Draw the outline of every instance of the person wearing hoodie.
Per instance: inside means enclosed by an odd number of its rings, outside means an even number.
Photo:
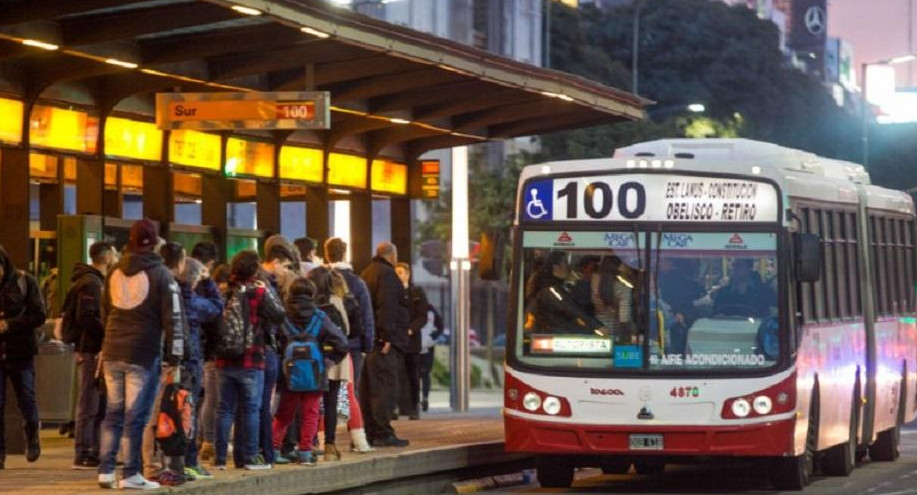
[[[280,371],[278,339],[280,329],[278,324],[271,322],[264,322],[263,328],[265,333],[264,380],[261,392],[262,397],[259,415],[258,442],[260,452],[267,464],[272,465],[276,463],[273,445],[273,422],[272,405]],[[264,245],[265,258],[260,268],[258,277],[268,288],[279,302],[284,299],[292,281],[300,277],[295,268],[297,257],[294,253],[295,249],[284,236],[278,234],[267,238]],[[244,443],[244,429],[237,426],[234,439],[236,444]],[[242,452],[234,451],[235,464],[238,466],[244,463]]]
[[[382,447],[403,447],[409,445],[409,440],[398,439],[391,424],[392,416],[398,395],[398,367],[404,353],[408,350],[409,311],[405,303],[404,289],[394,270],[397,263],[397,247],[389,242],[381,242],[376,249],[376,255],[369,266],[362,272],[361,277],[365,282],[371,297],[375,318],[374,348],[366,357],[365,369],[359,383],[361,408],[366,413],[365,422],[366,433],[371,445]]]
[[[6,396],[6,382],[8,378],[14,389],[19,408],[25,421],[26,449],[26,458],[28,462],[35,462],[40,456],[39,419],[35,395],[35,382],[34,357],[37,353],[37,344],[35,329],[44,324],[46,317],[46,310],[40,294],[38,282],[33,276],[15,268],[6,251],[0,245],[0,470],[5,467],[5,446],[3,413]]]
[[[220,384],[218,418],[216,432],[216,456],[215,465],[218,470],[226,470],[229,433],[234,417],[241,417],[236,429],[242,429],[241,436],[244,442],[234,444],[234,451],[241,451],[245,470],[263,470],[273,468],[259,452],[259,417],[262,406],[262,395],[264,391],[266,325],[277,325],[284,321],[285,315],[283,308],[273,291],[257,278],[260,260],[256,251],[244,250],[235,255],[231,263],[232,279],[226,300],[227,305],[232,304],[232,298],[239,298],[247,304],[249,320],[246,325],[252,333],[253,341],[241,356],[230,357],[217,355],[216,364]]]
[[[217,324],[222,315],[224,304],[214,281],[209,278],[206,266],[193,257],[186,260],[184,269],[179,278],[189,329],[189,359],[185,365],[191,375],[192,381],[191,391],[194,398],[193,428],[192,441],[189,442],[185,459],[185,475],[195,479],[209,479],[213,476],[200,465],[198,458],[198,447],[196,439],[200,424],[198,412],[202,403],[203,391],[204,359],[202,326],[206,324]],[[201,285],[210,285],[202,290]]]
[[[69,333],[75,348],[75,359],[77,371],[78,395],[75,418],[75,456],[72,469],[96,469],[99,465],[100,430],[105,408],[105,396],[97,385],[98,362],[104,335],[104,328],[101,312],[102,289],[105,277],[116,260],[116,253],[112,244],[102,241],[91,244],[89,251],[91,264],[77,263],[73,271],[70,288],[65,299],[63,317],[68,327],[72,325],[73,331]]]
[[[141,451],[144,428],[149,419],[159,382],[161,360],[176,368],[185,354],[185,343],[183,339],[181,306],[174,303],[180,300],[180,290],[171,273],[163,264],[163,260],[154,250],[158,239],[156,226],[152,221],[144,219],[133,223],[129,236],[129,250],[108,276],[103,297],[103,317],[105,321],[105,336],[102,349],[102,362],[108,401],[102,430],[101,455],[98,481],[102,488],[156,489],[160,484],[143,478]],[[123,444],[124,464],[121,480],[116,482],[115,471],[116,454]]]
[[[301,331],[308,327],[313,318],[322,318],[322,325],[316,340],[325,351],[324,357],[327,367],[340,362],[348,354],[348,345],[346,335],[315,305],[316,289],[311,280],[299,278],[291,284],[286,303],[286,311],[291,324]],[[327,375],[323,379],[323,390],[312,392],[295,392],[287,389],[282,392],[278,409],[274,419],[273,444],[278,456],[288,429],[294,418],[297,408],[302,407],[302,422],[300,430],[298,459],[300,464],[315,465],[318,457],[312,453],[313,439],[316,435],[319,423],[319,405],[324,392],[328,390]],[[288,336],[284,335],[282,340],[286,340]]]

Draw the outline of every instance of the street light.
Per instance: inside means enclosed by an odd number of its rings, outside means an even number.
[[[913,53],[875,62],[861,63],[861,70],[862,77],[861,110],[862,136],[862,142],[863,164],[864,168],[868,168],[869,150],[868,152],[869,129],[869,123],[867,117],[867,110],[870,105],[867,96],[867,70],[869,66],[891,65],[895,65],[912,61],[917,59],[917,55]]]

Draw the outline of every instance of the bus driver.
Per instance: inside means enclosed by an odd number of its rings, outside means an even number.
[[[753,317],[770,317],[770,308],[776,307],[776,295],[773,289],[762,282],[759,274],[753,270],[753,260],[748,258],[736,258],[732,264],[732,274],[727,285],[720,288],[714,296],[713,315],[720,314]]]

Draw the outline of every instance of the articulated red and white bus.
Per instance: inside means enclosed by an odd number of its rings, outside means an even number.
[[[827,475],[849,475],[858,460],[891,461],[897,459],[901,425],[915,418],[917,383],[917,324],[915,320],[915,212],[912,200],[904,193],[872,186],[863,167],[765,143],[740,139],[674,140],[643,143],[620,149],[613,158],[546,163],[524,168],[520,179],[514,236],[510,328],[507,347],[504,415],[507,450],[536,453],[539,482],[546,487],[570,486],[575,467],[592,466],[611,472],[660,473],[667,464],[713,458],[760,458],[777,489],[803,489],[815,469]]]

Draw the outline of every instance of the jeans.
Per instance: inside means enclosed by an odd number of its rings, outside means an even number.
[[[267,349],[265,353],[265,364],[263,385],[261,389],[261,402],[256,440],[258,448],[266,463],[273,464],[275,460],[274,451],[272,444],[273,432],[273,415],[271,409],[272,400],[278,378],[279,367],[278,354],[271,349]],[[244,445],[246,440],[244,428],[240,427],[240,419],[241,415],[237,413],[235,422],[236,426],[234,432],[234,445]],[[244,452],[234,450],[234,461],[237,466],[245,464]]]
[[[124,460],[123,477],[128,478],[140,472],[142,466],[141,449],[144,430],[150,415],[159,380],[159,366],[158,359],[151,369],[120,361],[103,361],[103,368],[105,376],[107,396],[106,416],[102,426],[100,474],[114,474],[116,457],[120,446],[123,450]]]
[[[31,438],[38,434],[39,420],[35,394],[35,383],[34,360],[29,358],[28,360],[0,361],[0,459],[4,459],[6,450],[4,431],[4,410],[6,394],[6,380],[8,377],[15,391],[18,406],[24,419],[24,430],[27,438]]]
[[[219,397],[219,382],[217,370],[215,366],[215,362],[211,360],[204,363],[203,372],[203,402],[200,413],[200,429],[202,441],[211,443],[215,442],[216,413]]]
[[[81,458],[98,456],[100,451],[101,426],[105,416],[105,395],[97,386],[96,377],[99,355],[88,353],[77,353],[75,359],[78,378],[78,398],[75,417],[75,458]]]
[[[242,451],[245,463],[251,462],[258,454],[258,439],[259,417],[263,390],[264,374],[262,370],[230,367],[218,369],[220,388],[220,394],[217,414],[216,443],[216,465],[225,465],[227,460],[229,434],[238,402],[241,407],[241,426],[244,431],[244,444],[234,444],[234,451]]]
[[[200,418],[199,414],[203,398],[203,380],[204,370],[203,365],[199,362],[191,361],[187,363],[187,370],[191,376],[191,394],[193,398],[192,427],[192,433],[186,449],[185,462],[185,466],[197,466],[199,449],[196,439],[200,428]]]
[[[372,440],[383,440],[394,435],[394,430],[391,425],[392,416],[396,405],[398,394],[398,362],[403,359],[401,353],[392,346],[387,354],[381,354],[381,346],[378,347],[366,356],[366,365],[359,384],[360,388],[359,400],[364,415],[365,429],[368,438]]]
[[[317,433],[319,420],[319,404],[322,397],[322,392],[294,392],[287,390],[283,390],[273,428],[274,433],[273,444],[274,448],[280,450],[288,429],[296,414],[297,409],[301,406],[302,418],[299,440],[299,452],[311,452],[313,439]]]
[[[410,409],[400,413],[402,414],[413,415],[419,412],[418,408],[420,403],[420,353],[404,353],[403,356],[406,373],[408,390],[407,390],[410,401]]]
[[[420,375],[422,400],[427,401],[428,399],[431,386],[431,376],[435,355],[435,354],[432,348],[425,353],[420,354]]]

